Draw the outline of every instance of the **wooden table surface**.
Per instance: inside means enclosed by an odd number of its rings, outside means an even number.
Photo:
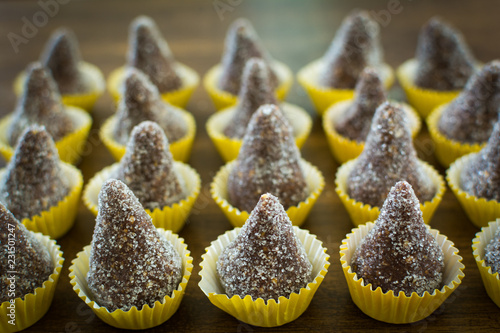
[[[195,92],[187,108],[196,117],[197,133],[190,163],[200,174],[204,185],[187,224],[180,232],[193,256],[195,267],[184,298],[176,314],[167,322],[151,331],[199,332],[308,331],[450,331],[448,332],[500,330],[500,310],[487,296],[471,252],[471,241],[478,230],[468,220],[454,195],[448,190],[431,223],[457,245],[466,267],[464,282],[437,311],[425,320],[409,325],[392,325],[376,321],[363,314],[351,300],[339,261],[339,245],[353,226],[334,189],[334,176],[338,166],[330,153],[320,122],[302,88],[295,82],[287,100],[307,108],[314,120],[313,131],[302,150],[303,157],[318,167],[324,174],[327,185],[303,227],[316,234],[328,249],[331,265],[328,273],[306,312],[295,321],[282,327],[265,329],[244,324],[212,305],[198,287],[200,258],[207,246],[231,226],[209,195],[209,185],[214,173],[224,164],[205,132],[205,121],[215,111],[207,94],[200,86]],[[193,68],[201,75],[220,60],[226,28],[237,17],[247,17],[253,22],[264,43],[275,58],[289,65],[294,72],[324,53],[343,17],[354,8],[367,8],[377,13],[388,8],[393,1],[267,1],[231,0],[185,1],[76,1],[59,5],[58,11],[15,51],[6,36],[10,32],[21,34],[25,20],[33,21],[33,16],[43,9],[34,1],[0,2],[0,117],[10,112],[16,105],[11,82],[28,63],[37,59],[51,31],[62,25],[73,28],[79,39],[84,59],[100,67],[105,75],[124,63],[129,22],[139,14],[151,15],[157,22],[177,59]],[[478,59],[486,62],[500,55],[497,36],[500,31],[499,4],[488,1],[421,1],[401,0],[399,13],[383,17],[381,30],[386,62],[395,67],[414,55],[419,27],[433,15],[441,15],[460,28]],[[52,305],[48,313],[26,332],[112,332],[117,331],[95,317],[73,291],[68,278],[68,268],[76,253],[91,241],[95,218],[81,203],[76,223],[69,233],[59,240],[66,259]],[[102,122],[114,112],[112,99],[107,93],[98,102],[93,112],[94,122],[85,156],[79,166],[87,182],[96,172],[114,161],[98,138],[97,132]],[[432,144],[424,127],[415,144],[421,157],[436,166]],[[396,98],[404,98],[400,88],[395,86],[390,94]]]

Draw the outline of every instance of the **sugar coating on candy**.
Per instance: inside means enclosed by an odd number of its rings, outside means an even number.
[[[162,209],[164,207],[177,202],[186,197],[183,179],[179,176],[174,168],[174,164],[172,155],[169,149],[168,141],[162,129],[155,122],[145,121],[134,128],[127,146],[126,153],[121,160],[118,169],[109,177],[120,180],[125,183],[140,201],[143,207],[152,211],[156,208]]]
[[[80,68],[82,61],[77,39],[74,33],[70,30],[66,28],[59,28],[53,32],[45,47],[40,59],[41,64],[49,69],[58,86],[59,90],[61,94],[74,94],[83,93],[89,90],[90,83],[87,78],[82,72]]]
[[[119,102],[116,116],[117,120],[113,132],[114,137],[117,142],[123,145],[127,144],[132,129],[143,121],[154,121],[164,130],[169,142],[176,142],[187,134],[187,123],[180,109],[162,100],[157,88],[150,82],[145,74],[134,68],[129,68],[125,73],[122,98]]]
[[[300,153],[295,143],[291,126],[279,108],[274,105],[263,105],[255,112],[250,121],[238,156],[228,179],[228,190],[229,202],[240,210],[249,212],[253,210],[261,195],[265,193],[270,193],[278,197],[282,205],[287,209],[292,206],[296,206],[309,195],[306,180],[300,165]]]
[[[49,71],[39,63],[33,63],[28,67],[26,80],[23,92],[17,103],[11,122],[7,130],[7,137],[10,145],[14,147],[21,135],[28,126],[36,124],[43,125],[56,142],[74,130],[74,125],[70,116],[66,113],[56,84]]]
[[[274,88],[278,86],[278,79],[274,71],[269,65],[272,60],[266,49],[263,46],[250,21],[241,18],[234,21],[229,28],[226,36],[223,56],[221,62],[222,72],[217,84],[220,89],[228,92],[236,96],[240,90],[242,77],[245,65],[249,59],[256,57],[265,60],[268,65],[270,73],[270,79],[271,87]]]
[[[146,16],[140,16],[133,20],[130,27],[129,40],[129,48],[127,58],[127,62],[128,66],[136,67],[147,75],[151,81],[158,89],[162,93],[178,90],[182,87],[182,80],[176,71],[176,63],[167,43],[162,36],[154,20]]]
[[[366,66],[378,67],[382,64],[383,53],[380,41],[380,29],[377,23],[372,19],[367,11],[356,11],[344,19],[329,48],[323,57],[323,69],[319,75],[318,82],[321,86],[339,89],[354,89],[360,74]]]
[[[70,190],[69,182],[62,170],[57,150],[51,137],[43,127],[37,126],[30,126],[24,133],[20,139],[13,156],[6,168],[5,173],[0,181],[0,199],[17,219],[31,218],[55,206],[66,197]]]
[[[442,91],[457,90],[462,89],[466,84],[468,79],[475,71],[475,61],[463,37],[460,32],[439,17],[433,17],[422,27],[419,35],[416,53],[417,65],[415,80],[415,84],[422,88]]]
[[[460,188],[471,195],[489,200],[495,200],[500,202],[500,122],[497,122],[486,146],[470,160],[463,168],[460,175]]]
[[[180,256],[173,246],[164,236],[159,234],[148,215],[130,189],[120,181],[112,179],[107,181],[103,186],[99,195],[99,210],[92,240],[89,261],[89,271],[87,277],[88,286],[98,304],[106,308],[111,312],[117,309],[128,310],[135,306],[139,311],[145,305],[152,307],[156,301],[162,302],[165,296],[170,296],[182,279],[182,262]]]
[[[243,75],[242,84],[234,114],[224,131],[225,135],[232,138],[243,138],[250,120],[255,111],[262,105],[267,104],[278,104],[275,95],[270,83],[270,73],[267,65],[262,59],[256,58],[252,58],[246,63]]]
[[[217,263],[217,272],[223,288],[229,298],[237,294],[242,298],[249,294],[253,299],[261,298],[266,301],[272,299],[277,301],[280,296],[289,297],[291,293],[299,293],[300,289],[306,287],[308,283],[312,281],[312,266],[303,245],[294,233],[291,222],[277,197],[268,193],[262,195],[257,205],[240,231],[236,239],[227,246],[219,257]]]
[[[385,201],[375,225],[363,239],[356,249],[351,260],[352,271],[356,273],[358,278],[363,278],[365,285],[372,284],[372,291],[380,287],[384,293],[392,290],[397,296],[402,290],[408,298],[414,292],[421,296],[427,291],[431,294],[441,286],[444,269],[444,255],[436,240],[424,224],[419,202],[414,193],[410,184],[404,181],[395,184]]]
[[[0,242],[1,246],[0,265],[0,303],[19,297],[24,298],[26,294],[33,293],[35,289],[42,286],[44,282],[48,280],[53,271],[54,267],[49,250],[35,238],[33,233],[29,231],[0,203]],[[10,288],[12,282],[15,288]],[[13,291],[15,296],[9,295]],[[17,273],[8,273],[13,271]]]
[[[494,238],[489,242],[485,248],[484,257],[485,262],[486,266],[490,266],[493,274],[500,272],[500,229],[498,229],[495,234]]]
[[[370,130],[372,119],[378,106],[388,99],[382,82],[376,71],[370,67],[366,67],[361,74],[355,89],[355,96],[352,104],[335,120],[334,125],[335,129],[340,135],[359,142],[364,142]]]
[[[355,200],[376,207],[381,207],[385,200],[392,186],[398,181],[405,180],[412,185],[414,191],[420,202],[431,201],[436,192],[436,187],[425,171],[418,158],[412,143],[411,133],[406,114],[398,105],[386,102],[379,106],[373,118],[371,129],[368,135],[363,152],[356,160],[347,180],[347,191],[349,196]]]
[[[444,109],[438,124],[440,132],[452,140],[468,143],[482,143],[487,141],[497,120],[500,106],[500,60],[495,60],[486,64],[481,70],[471,77],[463,91]]]

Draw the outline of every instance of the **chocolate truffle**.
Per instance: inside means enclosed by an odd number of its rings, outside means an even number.
[[[173,157],[169,149],[168,141],[163,131],[156,123],[150,121],[146,121],[134,127],[124,156],[121,160],[118,169],[109,177],[119,179],[126,184],[142,204],[144,208],[152,211],[156,208],[162,209],[165,206],[178,202],[186,196],[183,181],[178,175],[174,167]]]
[[[485,252],[484,256],[485,264],[491,268],[493,274],[500,272],[500,229],[498,229],[495,234],[494,238],[489,242],[485,248]]]
[[[17,219],[31,218],[57,205],[70,191],[69,182],[62,170],[57,150],[51,137],[43,127],[37,126],[30,126],[23,134],[12,158],[8,164],[5,172],[0,182],[0,199]]]
[[[359,76],[366,66],[379,67],[382,63],[382,50],[380,40],[380,30],[378,24],[372,19],[367,11],[355,11],[344,19],[331,44],[323,58],[324,68],[318,79],[321,86],[338,89],[354,89]]]
[[[52,261],[51,256],[47,248],[29,231],[0,203],[0,242],[1,246],[0,267],[0,303],[19,297],[24,298],[24,296],[30,293],[34,293],[35,288],[42,287],[44,282],[48,280],[54,269],[54,265]],[[12,289],[10,288],[11,282],[16,286]],[[14,296],[9,294],[14,291]],[[11,245],[13,241],[15,245]]]
[[[340,135],[359,142],[364,142],[370,130],[372,119],[378,106],[387,100],[386,92],[378,74],[373,68],[366,67],[361,74],[355,89],[355,96],[353,102],[348,107],[335,121],[334,125],[335,129]]]
[[[39,63],[32,63],[27,70],[27,76],[23,92],[18,101],[9,126],[7,130],[7,137],[10,145],[15,146],[20,136],[28,126],[36,124],[43,125],[56,142],[73,131],[75,127],[71,118],[65,111],[57,86],[49,71]]]
[[[497,120],[500,106],[500,61],[494,60],[486,65],[478,72],[470,78],[465,88],[456,99],[455,99],[444,109],[438,124],[440,132],[452,140],[468,143],[482,143],[488,140],[494,125]]]
[[[356,273],[358,278],[363,278],[365,285],[372,284],[372,291],[380,287],[384,293],[392,290],[396,296],[402,291],[408,298],[414,292],[421,296],[427,291],[431,294],[441,286],[444,269],[444,255],[436,240],[424,224],[419,202],[412,189],[411,185],[404,181],[397,183],[391,190],[385,201],[375,225],[363,239],[356,249],[351,260],[352,271]]]
[[[266,301],[272,299],[277,301],[280,296],[289,297],[291,293],[299,293],[300,289],[306,287],[312,279],[312,266],[303,245],[294,233],[291,222],[279,201],[275,196],[268,193],[262,195],[257,205],[236,238],[224,249],[217,262],[217,272],[223,287],[229,299],[236,294],[242,298],[249,294],[254,300],[261,298]]]
[[[128,141],[130,133],[134,127],[144,121],[150,120],[156,122],[164,131],[170,143],[177,141],[186,135],[187,131],[187,123],[180,109],[162,100],[157,88],[150,82],[145,74],[138,70],[133,68],[128,68],[125,74],[122,97],[119,102],[116,117],[116,125],[113,132],[115,140],[122,145],[126,145]]]
[[[64,28],[59,28],[53,32],[45,47],[40,59],[41,64],[49,69],[56,83],[61,94],[74,94],[83,93],[90,90],[90,83],[85,75],[81,71],[79,67],[82,61],[77,39],[75,35],[71,30]]]
[[[218,82],[218,87],[222,90],[229,92],[230,94],[237,95],[240,90],[242,76],[245,64],[251,58],[256,57],[265,60],[268,65],[272,62],[272,59],[261,43],[259,38],[252,25],[248,20],[240,18],[232,23],[228,30],[225,41],[225,48],[221,62],[222,72]],[[278,79],[272,68],[269,68],[270,72],[270,77],[271,87],[274,88],[278,86]]]
[[[500,123],[496,122],[493,132],[486,146],[470,160],[463,168],[460,175],[460,188],[464,191],[471,195],[489,200],[495,200],[500,202]]]
[[[161,93],[169,92],[175,90],[180,89],[182,85],[182,81],[176,70],[176,63],[167,43],[163,38],[153,19],[146,16],[140,16],[133,20],[130,26],[129,39],[129,48],[127,58],[127,65],[138,69],[145,73]]]
[[[182,260],[173,246],[164,236],[160,235],[152,223],[151,217],[148,215],[130,189],[120,181],[112,179],[107,181],[103,186],[99,195],[99,210],[92,240],[89,261],[89,271],[87,277],[88,286],[98,304],[111,312],[118,309],[127,311],[134,307],[141,310],[145,304],[153,307],[156,301],[162,302],[165,296],[170,296],[182,279]]]
[[[228,188],[229,202],[240,210],[249,212],[253,210],[261,195],[265,193],[270,193],[278,197],[285,209],[297,205],[308,197],[308,190],[304,175],[300,165],[300,153],[294,141],[291,127],[279,108],[274,105],[263,105],[255,112],[250,121],[238,156],[230,173],[228,181]]]
[[[427,89],[443,91],[456,90],[462,89],[466,84],[468,79],[474,72],[474,67],[475,61],[462,35],[453,27],[438,17],[432,17],[422,28],[419,35],[416,53],[417,66],[416,70],[415,83],[419,87]]]
[[[274,92],[270,84],[270,75],[268,67],[262,59],[256,58],[251,58],[246,64],[243,74],[242,85],[238,98],[238,104],[236,105],[234,115],[224,130],[224,134],[229,137],[241,139],[244,135],[249,122],[253,114],[261,105],[268,104],[277,104]]]
[[[393,185],[400,180],[405,180],[411,184],[416,195],[422,203],[432,200],[436,192],[436,187],[425,172],[412,144],[412,139],[407,117],[404,111],[397,105],[385,102],[376,110],[363,152],[355,161],[353,168],[348,177],[347,184],[348,195],[356,200],[374,207],[381,207]]]

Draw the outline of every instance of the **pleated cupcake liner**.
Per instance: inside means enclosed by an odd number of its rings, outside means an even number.
[[[35,238],[40,241],[42,245],[48,249],[54,266],[53,272],[45,282],[33,292],[18,298],[12,299],[13,303],[7,301],[3,302],[0,307],[0,331],[7,333],[21,331],[31,326],[41,319],[46,314],[50,307],[54,296],[59,278],[64,262],[63,253],[55,241],[46,236],[39,233],[34,233]],[[13,318],[9,317],[10,314],[14,315]],[[14,304],[14,309],[9,308]]]
[[[372,284],[365,285],[365,281],[352,271],[350,264],[355,250],[362,240],[374,226],[371,221],[352,230],[341,243],[340,250],[340,259],[345,278],[353,301],[362,312],[374,319],[393,324],[405,324],[419,321],[431,315],[451,294],[461,283],[464,276],[463,271],[465,267],[461,262],[463,258],[458,255],[458,250],[446,236],[440,234],[438,230],[430,229],[431,234],[436,238],[438,244],[444,254],[443,288],[435,289],[432,294],[426,292],[421,296],[414,292],[408,297],[401,291],[398,296],[391,290],[385,293],[379,287],[372,291]]]
[[[79,161],[84,150],[86,142],[92,123],[92,119],[89,114],[82,109],[72,106],[67,106],[66,111],[70,116],[75,127],[75,130],[62,138],[55,143],[60,159],[64,162],[75,164]],[[9,114],[0,120],[0,153],[8,163],[12,157],[16,148],[10,145],[7,136],[8,129],[12,120],[12,114]]]
[[[188,194],[185,198],[169,206],[162,207],[161,209],[157,208],[152,211],[146,208],[146,211],[152,218],[155,227],[170,230],[175,233],[181,230],[185,223],[199,194],[201,186],[201,180],[199,175],[192,167],[180,162],[174,162],[174,166],[175,170],[184,181],[185,187]],[[87,208],[97,217],[98,212],[98,198],[101,188],[105,181],[109,179],[111,174],[118,168],[119,163],[114,164],[105,168],[96,174],[88,183],[84,191],[83,197],[83,201]]]
[[[488,295],[495,304],[500,308],[500,282],[499,273],[493,273],[490,266],[487,265],[484,259],[485,253],[485,248],[494,237],[500,225],[500,219],[496,219],[496,220],[489,222],[488,226],[483,227],[480,232],[476,233],[476,237],[472,240],[472,247],[473,255],[480,273],[482,280],[484,286]]]
[[[233,116],[235,111],[235,107],[228,107],[210,116],[206,124],[206,129],[209,136],[223,160],[227,162],[234,160],[237,156],[244,140],[227,137],[224,133],[224,131]],[[291,125],[294,130],[295,141],[300,150],[311,132],[312,126],[312,120],[309,114],[302,108],[292,104],[286,103],[282,103],[280,106]]]
[[[182,109],[178,109],[183,113],[183,117],[187,124],[187,132],[185,136],[174,142],[169,142],[169,147],[174,159],[178,161],[185,162],[189,160],[196,132],[196,125],[195,120],[192,114]],[[122,145],[115,140],[113,133],[113,131],[116,125],[116,116],[114,115],[107,119],[103,124],[99,132],[99,135],[101,140],[117,162],[122,158],[126,151],[126,145]]]
[[[333,104],[343,100],[354,98],[354,89],[334,89],[320,86],[318,83],[318,79],[319,75],[323,69],[323,59],[318,59],[303,67],[297,74],[297,80],[305,90],[309,96],[318,114],[322,116],[326,109]],[[388,64],[383,64],[380,69],[381,79],[386,89],[388,89],[394,84],[394,74],[392,69]]]
[[[234,95],[219,88],[218,85],[219,79],[221,75],[222,68],[220,64],[219,64],[212,67],[205,75],[203,79],[203,86],[210,96],[217,111],[235,105],[237,102],[238,96]],[[275,61],[272,66],[276,73],[279,81],[279,85],[276,89],[276,96],[279,101],[281,101],[285,99],[293,83],[293,75],[289,67],[282,63]]]
[[[438,126],[442,113],[448,104],[440,105],[433,111],[431,113],[427,119],[427,126],[432,140],[433,140],[435,147],[435,155],[442,166],[447,167],[457,159],[464,155],[480,151],[486,144],[486,142],[479,144],[472,144],[464,143],[450,139],[441,133]]]
[[[323,176],[316,167],[304,160],[300,160],[300,164],[303,171],[308,189],[309,195],[306,200],[301,202],[296,206],[289,207],[286,212],[293,225],[297,226],[301,226],[305,221],[320,194],[323,190],[325,184]],[[231,161],[222,167],[215,176],[211,184],[211,196],[223,212],[234,227],[241,227],[249,217],[250,213],[246,211],[241,211],[237,208],[232,206],[229,201],[228,189],[227,185],[229,176],[232,169],[236,166],[236,161]]]
[[[217,260],[224,250],[238,235],[240,227],[227,232],[211,243],[202,257],[199,286],[212,304],[241,321],[251,325],[263,327],[271,327],[280,326],[295,320],[306,310],[328,271],[329,264],[327,250],[317,238],[306,230],[293,227],[295,233],[304,246],[309,260],[313,265],[312,276],[315,278],[297,293],[293,293],[288,297],[280,296],[277,302],[273,299],[265,300],[261,298],[253,299],[248,295],[243,298],[239,296],[228,297],[221,285],[216,270]]]
[[[89,261],[91,245],[84,247],[83,251],[79,252],[73,261],[69,269],[70,282],[75,292],[100,319],[109,325],[122,329],[139,330],[146,329],[161,325],[171,317],[177,310],[185,293],[186,287],[191,275],[193,267],[193,260],[187,247],[182,238],[168,230],[161,229],[157,229],[160,234],[170,241],[181,257],[183,262],[183,275],[182,280],[176,290],[169,296],[165,296],[162,301],[156,301],[151,309],[146,303],[140,310],[133,306],[129,311],[124,311],[120,309],[110,312],[107,308],[99,306],[93,299],[93,295],[88,286],[87,280],[87,276],[89,269]]]
[[[192,68],[180,63],[176,63],[176,72],[182,80],[182,86],[180,89],[168,92],[162,93],[161,97],[166,101],[173,105],[181,108],[185,108],[191,98],[192,94],[199,84],[199,75]],[[122,94],[121,89],[124,78],[126,68],[124,66],[116,69],[109,75],[107,85],[108,90],[117,103],[120,99]]]
[[[353,103],[353,99],[338,102],[330,106],[324,113],[322,123],[331,152],[337,162],[344,163],[359,156],[364,148],[364,142],[359,142],[355,140],[352,140],[339,134],[335,128],[336,119]],[[419,116],[413,108],[405,103],[390,102],[395,103],[402,107],[409,116],[412,136],[414,139],[421,129],[421,121]]]
[[[405,93],[410,105],[412,105],[418,112],[422,118],[426,118],[437,106],[451,101],[458,96],[461,90],[447,91],[442,91],[419,88],[414,83],[415,73],[417,69],[417,63],[416,59],[409,59],[397,68],[397,77]]]
[[[87,112],[91,112],[98,98],[104,93],[105,87],[105,81],[102,73],[98,67],[86,62],[82,62],[81,66],[83,71],[87,74],[90,79],[92,86],[89,92],[74,94],[62,94],[62,102],[64,105],[73,106],[86,110]],[[13,86],[15,94],[19,96],[23,93],[26,76],[26,72],[22,71],[16,78]]]
[[[493,221],[500,217],[500,202],[493,200],[489,200],[471,195],[461,189],[460,182],[460,176],[463,169],[476,155],[475,153],[463,156],[454,162],[447,171],[446,178],[449,186],[469,218],[474,225],[479,228],[486,227],[490,221]]]
[[[338,168],[335,181],[336,191],[340,199],[347,211],[351,219],[352,223],[356,226],[363,224],[369,221],[375,221],[378,217],[380,213],[380,208],[369,205],[355,200],[348,195],[347,184],[348,178],[355,165],[356,160],[350,160]],[[446,185],[442,176],[430,165],[425,162],[421,161],[420,162],[425,172],[432,181],[436,187],[436,193],[431,201],[420,203],[420,208],[422,211],[424,222],[429,225],[435,211],[440,203],[446,190]]]

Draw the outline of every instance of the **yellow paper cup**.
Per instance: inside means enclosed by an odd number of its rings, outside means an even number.
[[[324,131],[325,131],[330,149],[336,161],[340,163],[344,163],[349,160],[358,157],[364,149],[364,142],[359,142],[340,135],[335,128],[335,124],[339,116],[343,114],[348,107],[353,103],[353,99],[338,102],[330,106],[324,113],[322,122]],[[420,118],[414,109],[405,103],[390,102],[395,103],[403,108],[407,114],[410,122],[412,137],[416,137],[421,128],[421,123]]]
[[[416,59],[409,59],[397,68],[397,77],[405,93],[410,104],[417,110],[421,117],[426,118],[431,112],[435,108],[440,105],[451,101],[458,96],[461,90],[447,91],[430,90],[417,87],[414,83],[415,74],[417,69],[417,63]]]
[[[433,111],[431,113],[427,119],[427,124],[430,135],[434,143],[436,156],[441,165],[448,167],[453,162],[460,157],[467,154],[480,151],[486,144],[486,142],[479,144],[469,144],[449,139],[439,131],[438,123],[443,111],[449,104],[445,104],[438,107]]]
[[[435,290],[432,294],[425,292],[422,297],[415,293],[408,297],[402,291],[396,296],[392,290],[384,293],[380,287],[372,291],[372,284],[365,285],[363,278],[358,278],[356,273],[352,272],[350,264],[354,251],[375,224],[370,222],[352,230],[341,243],[340,250],[340,259],[345,278],[353,301],[363,313],[377,320],[394,324],[406,324],[421,320],[432,314],[461,283],[464,276],[463,270],[465,267],[461,262],[463,258],[458,255],[458,250],[451,241],[447,240],[447,236],[441,235],[437,229],[430,229],[431,234],[436,238],[438,245],[444,253],[443,287]]]
[[[297,74],[297,79],[309,96],[318,114],[322,115],[329,106],[341,100],[352,99],[354,95],[354,89],[334,89],[320,86],[318,83],[318,79],[320,74],[323,69],[323,59],[318,59],[303,67]],[[380,68],[381,79],[386,89],[390,88],[394,82],[394,74],[392,69],[388,64],[383,64]]]
[[[222,90],[218,86],[218,84],[222,69],[220,63],[211,68],[205,75],[203,79],[203,86],[210,96],[217,111],[232,106],[237,103],[238,96],[232,94]],[[281,101],[285,99],[287,94],[290,89],[293,82],[293,75],[289,67],[282,63],[276,61],[271,65],[278,78],[279,84],[275,92],[278,100]]]
[[[92,123],[92,119],[87,112],[82,109],[70,106],[66,106],[66,111],[69,113],[75,127],[75,130],[64,137],[55,143],[60,159],[64,162],[75,164],[79,161],[85,146],[86,142]],[[15,147],[10,146],[7,136],[7,130],[12,120],[12,113],[0,120],[0,152],[6,161],[10,161],[15,151]]]
[[[496,219],[496,221],[489,222],[489,226],[481,228],[481,232],[476,233],[476,237],[473,239],[472,248],[473,254],[481,276],[483,283],[488,295],[495,304],[500,308],[500,280],[498,272],[493,274],[491,267],[486,265],[484,258],[485,252],[485,248],[494,237],[500,225],[500,219]]]
[[[450,188],[457,198],[468,217],[475,226],[479,228],[488,226],[488,222],[493,221],[500,217],[500,202],[493,200],[489,200],[471,195],[461,189],[460,184],[460,176],[463,169],[477,154],[470,154],[460,158],[453,163],[447,171],[446,179]]]
[[[185,108],[193,92],[199,84],[199,75],[192,68],[180,63],[176,63],[176,72],[182,80],[182,86],[180,89],[163,93],[161,95],[163,99],[171,104],[181,108]],[[122,95],[121,88],[125,73],[125,66],[116,69],[109,75],[107,84],[108,90],[116,102],[118,102]]]
[[[242,139],[231,138],[224,135],[224,130],[234,115],[235,109],[234,107],[229,107],[210,116],[206,124],[207,133],[225,162],[229,162],[237,157],[240,149],[243,142]],[[286,103],[280,104],[285,116],[289,121],[294,131],[295,141],[299,149],[302,147],[309,135],[312,127],[312,120],[309,114],[304,109],[292,104]]]
[[[65,177],[69,182],[70,188],[69,192],[64,199],[59,202],[56,206],[51,207],[49,211],[44,211],[30,219],[26,218],[21,221],[25,226],[28,229],[34,232],[39,232],[52,238],[57,239],[61,237],[69,231],[73,225],[78,211],[80,196],[83,184],[83,177],[79,169],[67,163],[61,163],[61,168]],[[4,177],[6,170],[5,168],[0,170],[0,180]]]
[[[98,67],[86,62],[82,62],[80,66],[82,70],[87,76],[91,84],[91,86],[88,92],[77,94],[70,94],[62,95],[62,103],[69,106],[74,106],[85,110],[91,112],[94,105],[98,98],[103,94],[105,87],[105,81],[102,73]],[[26,72],[22,71],[16,78],[14,82],[14,91],[17,96],[20,96],[24,90],[24,85],[26,78]]]
[[[181,109],[183,117],[187,124],[187,132],[185,136],[174,142],[169,143],[170,150],[175,160],[185,162],[189,159],[196,132],[196,125],[195,120],[191,113]],[[116,125],[116,116],[114,115],[107,119],[102,126],[99,133],[101,140],[117,162],[122,158],[126,150],[126,145],[121,145],[114,139],[113,132]]]
[[[283,296],[279,297],[278,302],[272,299],[267,301],[261,298],[254,300],[248,295],[242,299],[239,295],[228,298],[220,284],[216,269],[217,260],[224,250],[238,235],[240,228],[233,229],[220,236],[206,249],[206,253],[202,257],[201,267],[199,287],[214,305],[241,321],[251,325],[263,327],[271,327],[280,326],[295,320],[306,310],[319,286],[327,273],[329,265],[327,250],[317,238],[306,230],[294,226],[294,232],[305,247],[308,258],[313,266],[312,275],[314,279],[305,288],[301,288],[299,293],[292,293],[289,298]]]
[[[199,194],[201,185],[201,179],[197,172],[192,168],[186,164],[179,162],[174,162],[174,166],[175,170],[184,181],[186,189],[187,197],[178,202],[170,206],[166,206],[161,209],[156,208],[153,212],[146,208],[146,212],[152,217],[153,223],[156,227],[170,230],[175,233],[181,230],[184,225]],[[111,174],[118,168],[119,163],[114,164],[105,168],[96,174],[89,182],[84,190],[83,201],[88,209],[97,217],[98,211],[98,196],[104,182],[109,179]]]
[[[182,238],[168,230],[161,229],[157,229],[160,234],[170,241],[181,257],[183,262],[183,278],[176,290],[174,290],[171,296],[165,296],[162,302],[156,301],[151,309],[147,304],[140,309],[133,307],[128,311],[124,311],[120,309],[110,312],[104,307],[99,306],[93,299],[92,292],[88,289],[87,276],[89,269],[89,261],[91,245],[84,247],[83,251],[79,252],[69,268],[70,274],[70,282],[75,292],[92,310],[99,318],[109,325],[122,329],[131,329],[139,330],[151,328],[162,324],[170,318],[177,310],[183,298],[193,267],[193,260],[187,247]]]
[[[286,211],[293,225],[301,227],[322,191],[325,185],[323,175],[316,167],[304,160],[300,160],[300,164],[307,183],[309,195],[305,201],[300,202],[298,206],[292,206]],[[234,227],[242,227],[249,216],[249,212],[240,210],[229,203],[229,197],[227,187],[228,178],[232,169],[234,168],[236,161],[231,161],[222,167],[215,176],[211,184],[211,196],[229,220]]]
[[[33,293],[28,294],[23,297],[16,298],[14,301],[15,307],[15,316],[14,325],[9,324],[10,318],[6,315],[10,314],[10,309],[11,303],[7,301],[2,303],[0,307],[0,331],[5,333],[21,331],[31,326],[43,317],[50,308],[64,261],[63,254],[56,242],[48,237],[36,232],[33,236],[38,240],[48,249],[54,266],[53,272],[41,287],[36,288]]]
[[[347,187],[348,178],[355,164],[356,160],[350,160],[338,168],[335,181],[336,191],[340,199],[347,211],[351,219],[352,222],[356,227],[369,221],[375,221],[378,217],[380,212],[379,207],[372,207],[372,206],[355,200],[349,197]],[[446,190],[446,186],[443,177],[430,165],[423,161],[419,161],[424,169],[425,174],[430,178],[437,188],[436,193],[432,200],[420,204],[420,208],[422,211],[424,222],[428,224],[431,220],[434,213],[442,199],[443,195]]]

